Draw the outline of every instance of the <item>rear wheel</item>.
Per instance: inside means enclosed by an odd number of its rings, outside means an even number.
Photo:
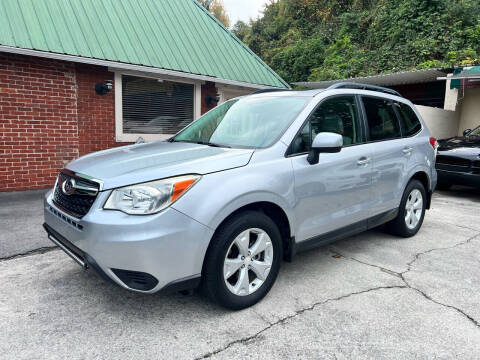
[[[426,192],[422,183],[417,180],[411,180],[407,186],[404,192],[397,217],[393,220],[386,224],[386,227],[389,232],[396,235],[404,237],[410,237],[415,235],[419,230],[424,220],[426,200]]]
[[[254,211],[246,211],[235,216],[222,225],[214,236],[206,257],[204,267],[204,288],[208,296],[225,307],[233,309],[241,309],[255,304],[265,296],[273,285],[278,273],[282,256],[282,245],[280,233],[275,223],[263,213]]]

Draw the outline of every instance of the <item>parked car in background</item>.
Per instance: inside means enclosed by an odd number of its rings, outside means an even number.
[[[210,297],[227,308],[238,309],[253,305],[265,296],[273,285],[283,259],[290,261],[296,253],[385,224],[390,232],[403,237],[414,236],[420,229],[437,180],[434,163],[436,143],[412,103],[390,89],[349,83],[334,85],[326,90],[300,91],[267,91],[227,101],[204,115],[167,141],[126,146],[87,155],[70,163],[59,175],[54,189],[46,195],[44,210],[46,230],[50,239],[83,267],[94,269],[106,278],[129,290],[151,293],[166,289],[186,289],[201,285]]]
[[[469,129],[464,131],[463,136],[449,138],[438,141],[439,146],[436,161],[436,167],[438,175],[438,189],[448,190],[453,185],[460,185],[480,188],[480,126],[472,130]]]

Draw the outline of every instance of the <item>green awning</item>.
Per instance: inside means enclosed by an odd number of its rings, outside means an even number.
[[[476,79],[480,79],[480,66],[472,66],[470,67],[464,67],[456,68],[453,73],[452,79],[450,83],[450,89],[460,89],[461,87],[462,79],[472,79],[470,80]]]

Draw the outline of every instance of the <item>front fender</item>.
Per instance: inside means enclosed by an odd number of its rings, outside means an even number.
[[[199,182],[173,205],[175,209],[187,215],[214,230],[233,212],[247,205],[258,202],[268,202],[279,206],[285,213],[289,221],[293,237],[296,226],[296,221],[293,210],[295,204],[293,171],[291,165],[290,159],[283,158],[266,164],[254,165],[205,175]]]
[[[294,232],[296,222],[294,214],[285,200],[281,197],[273,193],[264,191],[256,191],[242,195],[232,200],[221,209],[216,214],[211,221],[212,229],[216,229],[229,215],[243,207],[254,203],[263,202],[271,203],[278,206],[283,210],[287,217],[289,222],[292,233],[291,235],[294,236],[293,232]]]

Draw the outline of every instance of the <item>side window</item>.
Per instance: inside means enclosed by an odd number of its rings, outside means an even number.
[[[370,97],[362,97],[365,109],[369,129],[370,139],[371,141],[375,141],[399,138],[401,137],[401,133],[397,117],[390,101],[385,99]]]
[[[330,132],[337,133],[343,136],[343,144],[346,146],[362,143],[359,122],[358,108],[354,96],[338,96],[326,100],[322,103],[317,108],[311,115],[309,120],[296,138],[292,144],[292,154],[304,153],[310,150],[312,140],[319,132]]]
[[[408,105],[403,103],[395,103],[399,114],[402,125],[404,136],[413,136],[421,130],[421,124],[416,114],[412,108]]]

